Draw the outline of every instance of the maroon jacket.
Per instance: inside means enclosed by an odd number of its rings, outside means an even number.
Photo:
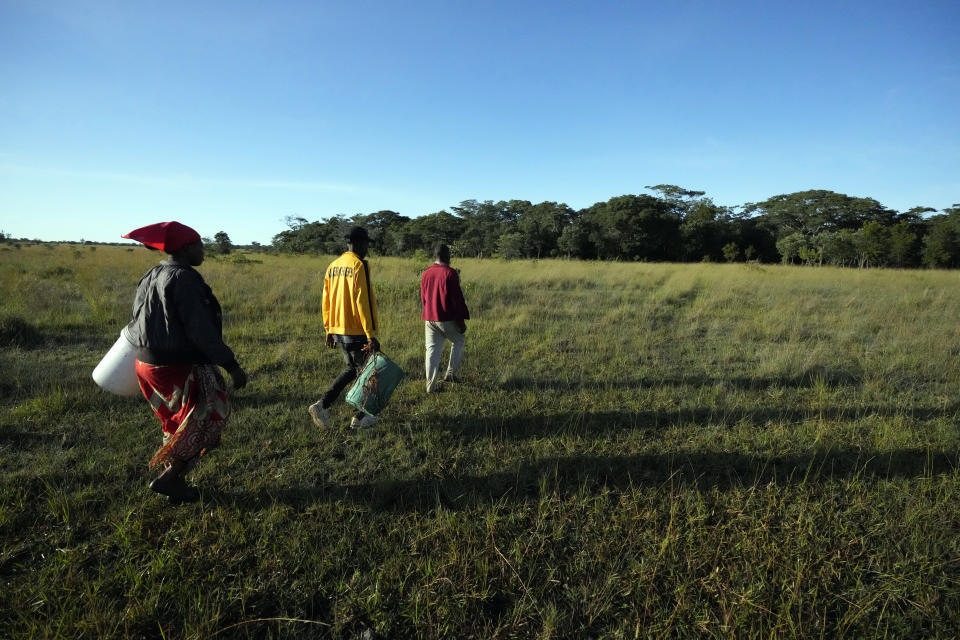
[[[422,320],[427,321],[445,321],[469,319],[469,314],[460,285],[458,273],[448,265],[442,264],[432,264],[423,274],[421,280],[421,300],[423,307]]]

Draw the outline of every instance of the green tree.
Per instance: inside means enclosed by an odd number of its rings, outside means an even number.
[[[689,204],[680,227],[682,247],[681,256],[687,260],[716,259],[725,258],[724,247],[731,242],[736,245],[735,229],[731,222],[731,213],[728,208],[715,205],[710,198],[702,198]]]
[[[559,239],[564,230],[569,226],[574,214],[573,210],[565,204],[560,204],[553,202],[543,202],[527,207],[520,216],[517,223],[517,229],[524,237],[525,255],[538,258],[553,255],[557,252]]]
[[[272,241],[273,246],[278,252],[289,253],[306,253],[336,255],[344,250],[344,236],[352,224],[343,215],[336,215],[324,221],[307,222],[305,218],[290,216],[286,218],[289,229],[275,235]]]
[[[470,256],[469,248],[466,252],[460,244],[460,240],[464,224],[462,219],[446,211],[441,211],[414,218],[406,224],[405,232],[409,250],[421,249],[429,252],[433,245],[438,242],[443,242],[451,247],[451,252],[457,256]]]
[[[679,253],[675,258],[693,261],[706,259],[717,260],[723,258],[723,247],[731,241],[736,242],[735,230],[731,223],[733,214],[729,208],[717,205],[709,198],[704,197],[705,191],[686,189],[675,185],[661,184],[653,186],[646,186],[645,189],[658,192],[661,200],[667,204],[674,213],[682,218]]]
[[[797,248],[798,257],[807,265],[822,265],[823,261],[823,253],[821,249],[804,244]]]
[[[800,232],[795,232],[779,239],[776,243],[776,248],[780,255],[783,264],[791,264],[801,257],[801,248],[807,247],[807,240],[804,234]]]
[[[731,211],[729,220],[724,223],[729,239],[736,242],[740,246],[746,246],[748,250],[752,249],[747,259],[755,258],[760,262],[777,262],[780,258],[776,246],[776,239],[770,230],[761,224],[757,219],[747,217],[741,213],[735,213]]]
[[[876,221],[870,221],[854,234],[859,266],[863,267],[880,266],[886,262],[889,251],[889,229]]]
[[[496,253],[498,257],[505,259],[516,259],[525,257],[526,242],[523,234],[516,232],[510,232],[502,235],[498,240]]]
[[[583,259],[589,257],[594,254],[594,250],[590,242],[590,231],[586,222],[578,213],[567,227],[564,228],[558,239],[558,250],[560,254],[570,258],[576,258]]]
[[[738,246],[735,242],[730,242],[723,246],[722,251],[725,259],[729,262],[734,262],[738,260],[740,256],[740,250]]]
[[[426,250],[421,244],[421,241],[414,229],[414,221],[409,219],[405,221],[399,221],[389,226],[384,232],[381,241],[384,255],[409,255],[417,250]]]
[[[214,237],[214,252],[220,255],[225,255],[230,254],[233,250],[233,246],[228,234],[223,231],[218,231]]]
[[[914,266],[918,263],[920,242],[918,234],[914,230],[913,226],[906,220],[901,220],[889,228],[889,259],[891,264],[899,268]]]
[[[666,201],[647,195],[623,195],[595,205],[582,212],[590,230],[589,239],[596,252],[596,257],[602,259],[618,258],[629,259],[662,260],[679,259],[681,251],[680,226],[682,218]]]
[[[957,229],[956,215],[938,215],[929,220],[929,230],[924,241],[923,263],[930,268],[944,267],[956,267],[960,261],[960,234]]]
[[[526,201],[502,201],[495,203],[491,201],[479,202],[475,200],[466,200],[451,209],[462,222],[461,231],[457,244],[462,255],[477,257],[491,256],[496,252],[497,242],[501,235],[515,231],[518,219],[531,205]]]
[[[905,221],[911,224],[917,224],[923,222],[923,215],[927,213],[933,213],[937,210],[931,207],[920,206],[916,206],[903,213],[896,216],[896,221]]]
[[[820,232],[844,229],[860,229],[866,222],[876,221],[886,225],[893,221],[895,212],[884,207],[878,202],[870,198],[858,198],[824,190],[812,190],[776,196],[759,203],[750,203],[744,206],[744,214],[760,217],[765,225],[772,230],[778,239],[798,232],[809,238]]]
[[[397,255],[405,251],[401,243],[398,247],[397,234],[390,232],[395,228],[400,228],[408,222],[409,218],[391,210],[383,210],[372,213],[353,215],[350,224],[363,227],[367,230],[370,238],[370,247],[373,252],[380,255]]]
[[[857,249],[853,230],[843,229],[838,231],[825,231],[813,236],[812,243],[820,250],[822,262],[830,265],[842,267],[856,265],[857,257]]]
[[[701,201],[701,198],[705,195],[704,191],[685,189],[675,185],[662,184],[653,186],[644,186],[645,189],[660,193],[660,198],[671,206],[677,214],[682,217],[686,217],[695,204]]]

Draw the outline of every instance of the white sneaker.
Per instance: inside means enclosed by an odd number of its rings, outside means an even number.
[[[376,424],[378,420],[377,416],[370,415],[366,415],[361,419],[356,418],[358,417],[353,417],[351,421],[350,427],[353,429],[362,429],[370,427]]]
[[[308,411],[316,426],[324,428],[330,428],[330,418],[329,411],[322,407],[322,401],[319,401],[309,406]]]

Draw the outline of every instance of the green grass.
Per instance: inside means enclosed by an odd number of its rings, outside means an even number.
[[[960,275],[943,272],[749,266],[457,260],[471,311],[462,384],[433,397],[423,391],[423,341],[417,294],[420,262],[396,258],[372,258],[384,349],[408,374],[376,428],[362,436],[316,430],[305,412],[342,366],[337,353],[324,348],[319,304],[326,258],[250,256],[259,262],[208,261],[200,269],[224,306],[226,338],[252,376],[249,387],[233,395],[234,412],[223,443],[194,473],[203,502],[171,508],[148,490],[147,460],[159,444],[159,425],[144,400],[113,397],[94,386],[89,374],[126,322],[138,277],[162,256],[141,249],[0,248],[0,638],[221,638],[358,637],[368,629],[380,637],[587,638],[952,638],[960,634],[960,322]],[[344,426],[350,414],[341,403],[333,415]]]

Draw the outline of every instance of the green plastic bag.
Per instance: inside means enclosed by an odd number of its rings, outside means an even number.
[[[374,352],[368,358],[363,368],[346,396],[346,402],[358,410],[371,415],[376,415],[386,407],[393,392],[405,375],[400,367],[381,352]]]

